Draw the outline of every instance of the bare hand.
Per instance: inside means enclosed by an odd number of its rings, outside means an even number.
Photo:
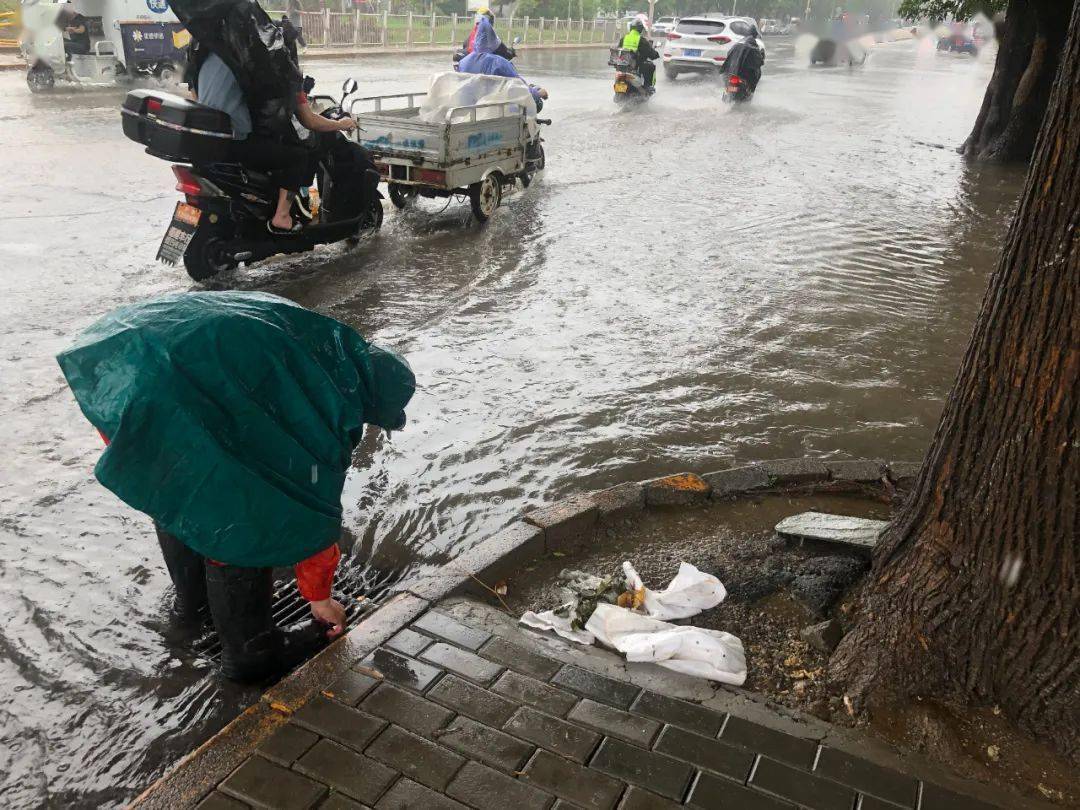
[[[347,132],[354,130],[357,126],[355,120],[350,117],[346,117],[339,120],[338,123],[340,131]]]
[[[548,91],[542,88],[539,90],[539,94],[542,99],[547,100],[549,97]]]
[[[343,605],[333,598],[311,602],[310,607],[312,614],[316,620],[331,626],[327,633],[327,637],[332,640],[342,634],[346,621],[346,614]]]

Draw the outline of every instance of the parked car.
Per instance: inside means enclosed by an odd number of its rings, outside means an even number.
[[[663,51],[663,67],[666,78],[673,79],[683,73],[699,73],[717,74],[721,73],[729,51],[733,44],[746,38],[756,24],[753,19],[745,17],[700,17],[682,17],[668,35]],[[764,45],[758,39],[758,45],[764,54]]]
[[[800,24],[798,19],[793,19],[780,28],[779,34],[784,35],[795,35],[799,33],[799,26]]]
[[[779,20],[775,19],[764,19],[761,21],[760,32],[764,35],[774,35],[779,34],[781,30]]]
[[[677,17],[660,17],[653,22],[652,29],[652,34],[654,39],[659,40],[665,38],[675,27],[679,20]]]

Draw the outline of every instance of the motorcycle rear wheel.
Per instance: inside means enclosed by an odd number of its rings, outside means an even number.
[[[197,229],[183,256],[184,266],[189,276],[196,281],[202,281],[238,267],[238,262],[223,252],[226,236],[225,229],[204,225]]]
[[[396,208],[403,210],[412,207],[415,203],[417,196],[417,191],[415,187],[405,186],[395,183],[389,183],[388,188],[389,196],[392,203]]]

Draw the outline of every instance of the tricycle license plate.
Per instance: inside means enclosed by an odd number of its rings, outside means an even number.
[[[185,203],[177,203],[172,220],[159,248],[156,259],[172,264],[176,264],[180,262],[196,230],[202,214],[201,210]]]
[[[691,49],[683,48],[683,55],[687,57],[700,57],[702,53],[702,49]]]
[[[616,82],[614,86],[615,92],[620,93],[624,93],[628,90],[628,86],[626,82]]]

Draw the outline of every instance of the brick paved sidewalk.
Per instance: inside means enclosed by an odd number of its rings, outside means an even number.
[[[762,810],[801,807],[823,810],[960,810],[993,806],[938,785],[853,755],[850,744],[833,744],[825,725],[801,727],[743,696],[648,665],[628,664],[604,651],[580,648],[519,629],[510,618],[469,599],[446,600],[399,632],[302,707],[266,739],[197,806],[209,810],[250,806],[282,808],[422,808],[428,810],[471,807],[483,810],[573,808],[637,810],[687,807]],[[675,698],[674,694],[706,696],[705,705]],[[1005,798],[1008,807],[1035,806]],[[729,704],[737,713],[715,707]]]

